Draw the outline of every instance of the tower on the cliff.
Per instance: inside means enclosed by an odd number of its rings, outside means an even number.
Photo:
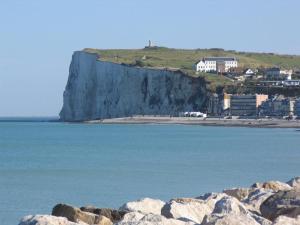
[[[144,47],[146,48],[144,49],[154,49],[158,47],[156,45],[155,47],[150,39],[148,42],[148,45]]]

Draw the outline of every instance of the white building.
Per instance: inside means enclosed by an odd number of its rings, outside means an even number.
[[[255,75],[255,72],[251,69],[249,68],[244,71],[244,75]]]
[[[196,63],[195,66],[195,70],[198,72],[228,72],[230,68],[233,68],[238,67],[238,62],[236,58],[232,57],[206,57],[208,58],[204,58]]]
[[[280,75],[285,77],[287,81],[288,80],[291,80],[292,78],[293,70],[280,70]]]

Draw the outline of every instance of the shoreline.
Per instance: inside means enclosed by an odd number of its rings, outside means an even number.
[[[96,120],[84,121],[84,123],[91,124],[168,124],[189,125],[212,126],[235,127],[243,127],[264,128],[300,128],[300,120],[295,120],[273,119],[238,119],[210,118],[202,119],[204,118],[184,117],[178,117],[156,116],[131,116],[133,117],[114,118],[110,119]]]

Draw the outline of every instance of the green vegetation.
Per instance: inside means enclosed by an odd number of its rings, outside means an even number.
[[[183,49],[174,49],[162,47],[154,47],[156,48],[133,49],[92,49],[90,48],[84,49],[84,51],[98,54],[102,61],[110,61],[112,62],[129,64],[144,67],[166,68],[173,69],[179,69],[187,73],[192,76],[203,76],[208,81],[210,89],[214,89],[218,86],[225,86],[235,84],[231,80],[223,76],[204,73],[196,74],[193,68],[194,63],[202,58],[211,56],[214,57],[226,56],[235,57],[239,60],[239,66],[242,67],[259,68],[266,67],[279,66],[285,69],[300,69],[300,56],[290,55],[280,55],[269,53],[251,53],[231,51],[226,51],[222,49],[197,49],[193,50]]]

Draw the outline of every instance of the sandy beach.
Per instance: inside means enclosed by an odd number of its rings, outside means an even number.
[[[95,123],[104,124],[178,124],[191,125],[214,126],[219,126],[240,127],[251,127],[274,128],[300,128],[300,120],[295,120],[273,119],[238,119],[210,118],[202,119],[204,118],[182,117],[175,117],[153,116],[135,116],[129,117],[108,119],[98,120],[86,121],[86,123],[90,123],[97,124]]]

